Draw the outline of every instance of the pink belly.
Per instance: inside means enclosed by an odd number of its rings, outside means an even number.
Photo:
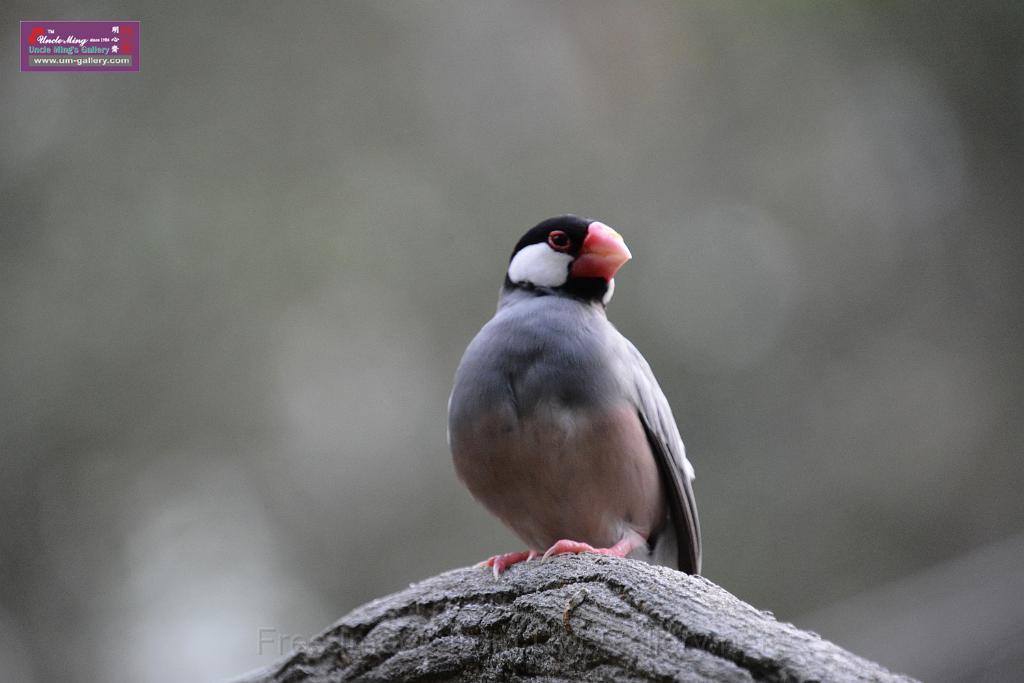
[[[452,447],[456,470],[475,498],[506,523],[530,548],[541,550],[564,538],[586,542],[596,547],[610,547],[631,529],[646,539],[665,521],[666,512],[658,470],[641,424],[633,408],[628,406],[584,417],[558,409],[537,411],[537,415],[521,422],[512,416],[493,416],[480,420],[473,428],[453,436]]]

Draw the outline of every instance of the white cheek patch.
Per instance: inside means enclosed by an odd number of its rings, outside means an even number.
[[[606,292],[602,298],[602,302],[605,306],[609,303],[613,296],[615,288],[615,282],[614,278],[609,280],[607,284],[607,288]]]
[[[523,248],[513,258],[508,269],[508,277],[514,283],[523,283],[527,282],[539,287],[557,287],[563,285],[568,278],[569,266],[573,258],[568,254],[552,250],[546,243],[536,243]]]

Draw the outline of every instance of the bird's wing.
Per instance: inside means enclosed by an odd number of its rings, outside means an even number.
[[[686,573],[699,574],[701,566],[701,541],[698,515],[692,486],[693,468],[687,460],[684,446],[667,400],[646,360],[634,346],[626,340],[627,347],[632,355],[639,416],[642,423],[665,485],[671,519],[678,541],[678,568]]]

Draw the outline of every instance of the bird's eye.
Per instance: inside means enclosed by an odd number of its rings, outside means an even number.
[[[554,249],[558,251],[567,251],[570,246],[570,240],[567,234],[560,230],[555,230],[548,234],[548,244]]]

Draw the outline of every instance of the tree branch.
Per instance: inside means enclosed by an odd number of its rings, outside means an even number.
[[[516,565],[497,580],[483,568],[466,568],[447,572],[357,608],[304,647],[271,666],[238,679],[237,683],[322,683],[338,681],[458,681],[538,679],[548,681],[603,680],[652,681],[912,681],[846,651],[812,633],[802,631],[748,605],[706,579],[639,562],[581,554]]]

